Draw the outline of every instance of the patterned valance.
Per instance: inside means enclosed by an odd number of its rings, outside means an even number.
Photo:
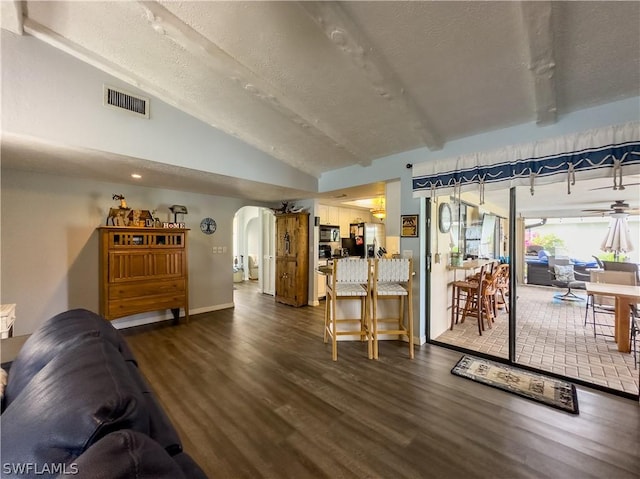
[[[515,186],[528,185],[533,193],[536,184],[546,184],[566,181],[569,188],[578,179],[611,178],[612,187],[620,186],[624,180],[622,176],[640,173],[640,122],[631,122],[532,143],[505,147],[494,151],[470,154],[444,160],[428,161],[414,165],[413,190],[416,197],[459,193],[464,191],[505,188]]]

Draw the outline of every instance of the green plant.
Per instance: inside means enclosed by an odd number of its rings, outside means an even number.
[[[627,257],[627,255],[623,253],[618,254],[618,259],[615,258],[615,253],[613,252],[607,252],[605,253],[600,253],[596,256],[601,260],[606,261],[625,261]]]
[[[559,237],[555,234],[551,233],[534,237],[531,241],[531,244],[542,246],[544,250],[553,252],[555,248],[564,248],[565,244],[564,240]]]

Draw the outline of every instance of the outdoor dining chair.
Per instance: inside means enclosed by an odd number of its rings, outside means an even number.
[[[593,294],[588,294],[586,304],[584,325],[591,324],[593,328],[594,337],[599,336],[614,337],[614,334],[609,334],[605,331],[614,329],[615,306],[615,302],[614,298]],[[633,286],[637,284],[635,273],[626,271],[616,271],[607,270],[603,271],[590,271],[590,282],[597,283],[603,283],[625,285],[629,285]],[[589,321],[589,309],[591,309],[591,321]],[[608,318],[609,322],[603,322]]]

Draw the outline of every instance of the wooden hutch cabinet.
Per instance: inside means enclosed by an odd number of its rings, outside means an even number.
[[[293,306],[302,306],[307,304],[308,298],[309,252],[309,213],[291,213],[289,214],[280,214],[276,216],[276,232],[277,236],[276,249],[276,282],[275,287],[276,293],[275,297],[276,301]]]
[[[100,314],[108,320],[145,312],[167,309],[171,309],[176,323],[179,319],[180,308],[184,308],[185,320],[189,319],[188,302],[187,230],[175,228],[106,227],[98,227],[100,238]]]

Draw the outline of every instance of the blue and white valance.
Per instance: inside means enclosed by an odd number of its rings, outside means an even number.
[[[627,175],[640,173],[640,122],[632,122],[521,145],[509,146],[493,151],[470,154],[443,160],[427,161],[413,166],[413,189],[415,197],[452,194],[467,191],[509,188],[513,186],[529,186],[533,192],[535,185],[567,181],[569,185],[580,179],[611,178],[612,187],[619,186]]]

